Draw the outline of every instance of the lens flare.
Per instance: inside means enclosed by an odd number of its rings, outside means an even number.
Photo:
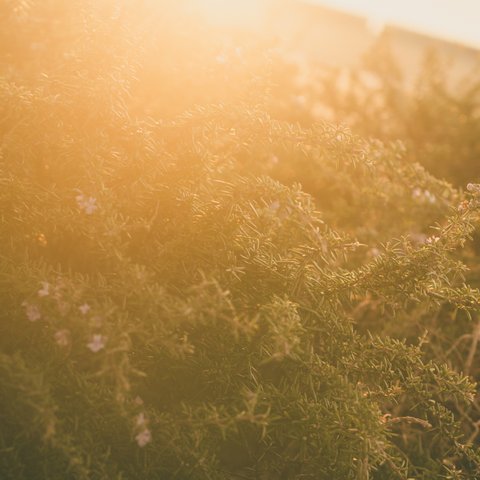
[[[265,2],[258,0],[194,0],[194,7],[207,21],[217,26],[226,27],[233,27],[237,26],[248,27],[255,27],[261,21]]]

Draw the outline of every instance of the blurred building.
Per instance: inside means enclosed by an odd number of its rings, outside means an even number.
[[[268,6],[267,23],[266,28],[271,31],[276,38],[279,46],[290,54],[296,60],[314,61],[320,64],[348,69],[359,64],[365,54],[378,42],[385,41],[394,55],[407,84],[412,83],[421,70],[426,55],[434,51],[447,69],[451,81],[455,82],[480,69],[480,51],[474,48],[416,32],[397,26],[387,25],[379,30],[369,23],[367,18],[337,10],[324,6],[310,3],[306,0],[267,0]]]
[[[368,26],[367,20],[359,16],[338,11],[333,9],[296,0],[282,0],[272,2],[267,18],[280,46],[284,49],[298,55],[323,64],[344,67],[353,66],[358,62],[362,55],[374,42],[375,38]]]
[[[386,40],[406,77],[407,80],[414,80],[420,69],[424,61],[426,54],[432,52],[439,56],[448,73],[450,81],[454,83],[462,79],[466,78],[474,72],[480,73],[480,50],[457,43],[404,29],[396,26],[387,25],[381,33],[379,38]]]

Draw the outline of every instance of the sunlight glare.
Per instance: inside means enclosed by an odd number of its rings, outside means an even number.
[[[240,26],[245,27],[254,27],[262,20],[262,2],[258,0],[195,0],[195,6],[199,13],[203,17],[209,22],[217,26],[224,27]]]
[[[476,0],[404,0],[400,1],[390,0],[307,0],[311,3],[324,5],[367,17],[372,25],[377,26],[387,23],[397,25],[438,37],[468,44],[474,46],[480,47],[480,30],[478,26],[480,18],[480,2]]]

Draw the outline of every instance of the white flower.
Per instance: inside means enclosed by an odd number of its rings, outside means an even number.
[[[412,198],[416,199],[417,200],[421,203],[423,203],[427,202],[431,204],[435,204],[437,200],[435,195],[428,190],[423,190],[417,187],[412,191]]]
[[[80,207],[78,208],[83,208],[83,207],[85,200],[85,196],[82,194],[80,194],[75,197],[77,204]]]
[[[87,346],[91,351],[95,353],[99,351],[105,347],[106,337],[100,334],[94,334],[92,337],[91,341],[87,344]]]
[[[98,208],[96,204],[96,198],[92,197],[88,197],[88,199],[84,194],[80,194],[75,197],[79,208],[89,215],[94,213],[94,211]]]
[[[469,206],[469,202],[467,200],[463,200],[458,207],[458,211],[461,213],[463,213],[467,211]]]
[[[437,243],[440,239],[440,237],[436,236],[432,236],[426,239],[426,241],[427,244],[432,244]]]
[[[143,405],[144,403],[141,397],[140,396],[136,396],[135,400],[134,398],[134,403],[137,405]]]
[[[412,197],[415,198],[420,198],[422,195],[422,190],[420,188],[416,187],[412,192]]]
[[[149,429],[146,428],[137,434],[135,438],[137,443],[139,447],[143,447],[150,443],[152,439],[151,433]]]
[[[26,302],[21,303],[23,304],[21,305],[25,307],[27,317],[29,321],[34,322],[40,319],[41,318],[41,314],[40,310],[38,306],[34,304],[30,304]]]
[[[476,184],[470,183],[467,186],[467,190],[472,193],[476,194],[480,193],[480,184]]]
[[[90,309],[90,307],[86,302],[79,307],[80,312],[84,315],[86,315]]]
[[[69,330],[63,329],[58,331],[54,334],[54,338],[56,342],[59,346],[64,347],[68,346],[70,342],[70,334]]]
[[[432,204],[436,203],[436,196],[429,191],[430,190],[425,190],[424,193],[424,195],[427,201]]]
[[[38,296],[41,297],[48,296],[50,292],[50,290],[49,292],[50,286],[48,282],[41,282],[42,286],[43,287],[39,290],[38,291]]]
[[[96,203],[96,199],[93,197],[89,197],[89,199],[84,203],[84,207],[85,213],[90,214],[92,214],[97,208]]]

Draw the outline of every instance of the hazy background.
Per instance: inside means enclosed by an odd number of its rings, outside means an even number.
[[[480,47],[480,30],[479,26],[480,14],[480,2],[476,0],[404,0],[400,1],[370,0],[308,0],[312,3],[326,5],[366,16],[375,25],[380,25],[384,23],[391,23],[432,35],[473,46]]]

